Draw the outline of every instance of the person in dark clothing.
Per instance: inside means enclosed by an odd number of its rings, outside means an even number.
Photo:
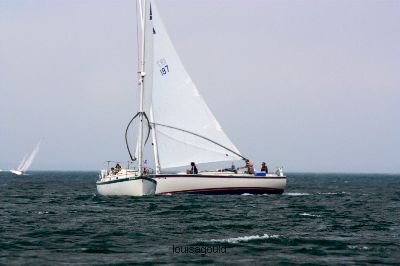
[[[198,174],[198,170],[194,162],[191,162],[191,168],[188,172],[191,174]]]
[[[268,173],[268,168],[265,162],[262,162],[262,164],[261,171],[267,173]]]

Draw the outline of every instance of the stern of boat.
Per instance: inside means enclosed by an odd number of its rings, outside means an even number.
[[[116,174],[107,174],[107,170],[102,170],[100,174],[99,179],[96,183],[98,194],[105,196],[137,196],[154,195],[156,191],[157,183],[154,179],[149,176],[139,176],[138,172],[132,171],[126,171],[124,168],[120,173]]]

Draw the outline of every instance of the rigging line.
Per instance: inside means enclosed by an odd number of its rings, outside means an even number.
[[[153,122],[152,125],[155,125],[172,129],[184,132],[199,137],[212,143],[223,148],[232,153],[240,157],[244,160],[247,160],[247,158],[223,145],[210,139],[196,133],[183,129],[171,126]]]
[[[129,128],[134,120],[138,115],[142,113],[144,117],[147,121],[148,125],[148,130],[146,139],[145,144],[146,144],[148,140],[150,135],[151,125],[151,124],[145,112],[139,112],[131,119],[126,128],[125,135],[125,140],[127,149],[130,157],[132,161],[134,161],[138,158],[134,158],[131,153],[129,146],[128,139],[128,132]]]
[[[203,145],[199,144],[195,144],[192,142],[185,141],[180,139],[177,138],[179,137],[175,137],[170,134],[163,132],[159,130],[157,133],[161,136],[162,136],[172,141],[177,142],[184,145],[189,145],[197,149],[208,152],[215,153],[220,155],[222,153],[218,150],[219,151],[211,150],[210,148],[206,147],[205,148],[203,143],[202,143]],[[215,148],[214,146],[213,148]]]
[[[129,128],[131,124],[134,120],[140,113],[139,111],[130,121],[127,126],[125,133],[125,140],[128,152],[130,157],[132,161],[134,161],[137,159],[133,157],[130,150],[128,140],[128,136],[127,138]]]
[[[148,128],[147,136],[145,141],[144,145],[146,145],[148,140],[150,136],[150,132],[152,128],[151,125],[151,124],[148,118],[146,113],[144,111],[143,114],[146,120],[147,120]]]

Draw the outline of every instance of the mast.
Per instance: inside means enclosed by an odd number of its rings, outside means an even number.
[[[141,31],[138,30],[138,40],[141,40],[140,48],[140,53],[138,57],[139,61],[139,88],[140,92],[139,107],[139,125],[138,144],[139,142],[138,149],[138,163],[139,173],[141,177],[143,174],[143,154],[144,146],[143,139],[144,125],[143,121],[144,117],[143,94],[144,94],[145,70],[145,40],[146,18],[146,0],[138,0],[137,3],[139,11],[138,20],[138,25],[141,25]]]

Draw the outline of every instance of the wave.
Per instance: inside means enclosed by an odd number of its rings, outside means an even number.
[[[233,244],[241,242],[246,242],[254,240],[267,239],[271,239],[269,238],[275,239],[281,237],[278,235],[271,235],[265,234],[263,235],[257,235],[238,237],[234,238],[220,239],[213,239],[209,240],[210,242],[227,243],[233,243]]]
[[[346,246],[350,249],[361,250],[368,250],[370,249],[366,246],[348,245],[350,246]]]
[[[293,192],[291,193],[286,193],[283,195],[294,196],[306,196],[311,194],[309,193],[303,193],[297,192]]]
[[[317,215],[306,213],[302,213],[298,215],[304,216],[317,217],[321,217],[321,215]]]
[[[347,192],[342,192],[344,191],[340,192],[321,192],[317,194],[324,195],[334,195],[347,194]]]

